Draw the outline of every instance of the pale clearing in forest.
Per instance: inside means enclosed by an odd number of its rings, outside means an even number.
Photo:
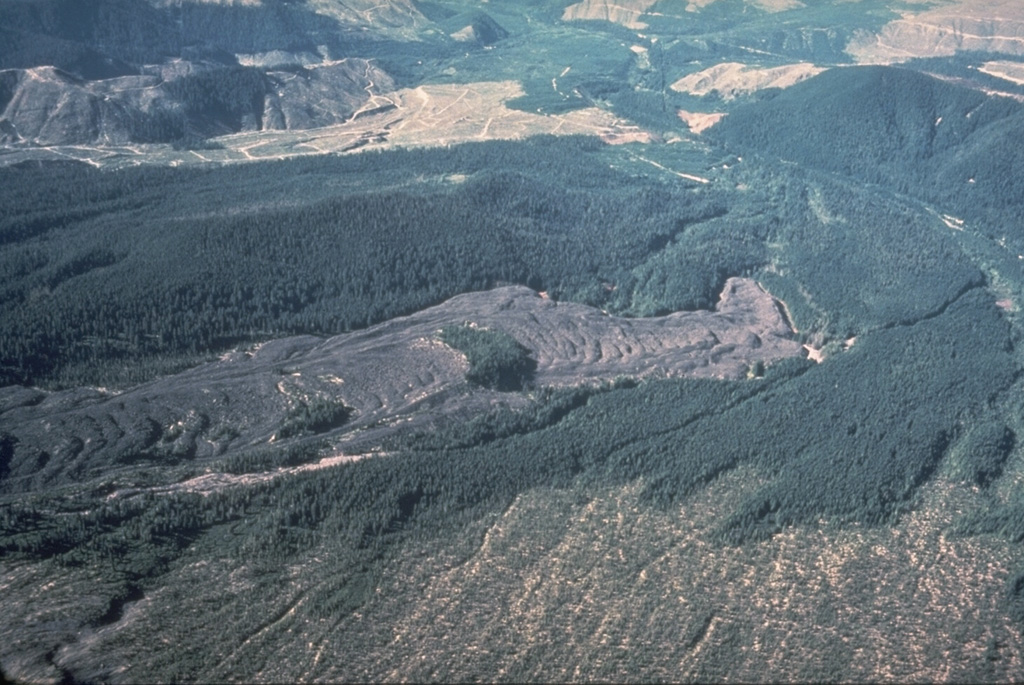
[[[710,113],[691,112],[684,110],[679,110],[678,115],[687,125],[691,133],[698,134],[718,123],[727,114],[722,112]]]
[[[980,72],[999,78],[1006,80],[1019,85],[1024,85],[1024,64],[1018,62],[1004,61],[989,61],[979,68]]]
[[[1024,4],[1016,0],[961,0],[940,5],[924,4],[920,13],[904,12],[903,17],[886,24],[879,33],[859,32],[850,42],[846,50],[858,63],[885,64],[900,62],[919,57],[951,56],[958,51],[985,51],[1008,54],[1024,55]]]
[[[69,157],[104,167],[134,166],[143,163],[171,164],[222,163],[282,159],[313,154],[340,153],[376,149],[441,147],[482,140],[519,140],[538,135],[594,135],[609,143],[652,142],[651,134],[633,124],[595,106],[555,115],[527,112],[510,108],[507,102],[525,94],[517,81],[495,81],[466,84],[429,84],[382,94],[371,92],[371,101],[345,123],[315,129],[243,132],[211,139],[220,149],[203,150],[201,155],[185,150],[175,150],[169,145],[143,145],[103,148],[87,148],[75,146],[4,150],[0,157],[0,164],[10,164],[29,159]]]
[[[673,83],[670,87],[674,90],[700,96],[716,93],[726,100],[767,88],[786,88],[822,72],[824,69],[809,63],[801,63],[769,68],[759,68],[736,62],[725,62],[686,76]]]

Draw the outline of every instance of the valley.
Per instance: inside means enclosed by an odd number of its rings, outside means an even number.
[[[1020,682],[1024,669],[1024,333],[1023,67],[1019,4],[1003,0],[692,0],[396,0],[14,0],[0,3],[0,529],[0,675],[3,682]]]

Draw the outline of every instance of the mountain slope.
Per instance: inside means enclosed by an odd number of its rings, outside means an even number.
[[[355,43],[371,58],[387,40],[415,41],[431,25],[409,1],[382,4],[368,1],[297,3],[147,2],[143,0],[90,0],[72,3],[61,0],[5,3],[0,9],[2,32],[0,91],[0,142],[39,145],[122,145],[130,143],[189,142],[212,136],[247,131],[301,129],[329,126],[348,121],[371,97],[394,89],[394,82],[378,65],[350,53]],[[499,40],[498,29],[477,18],[484,40]]]
[[[789,88],[765,102],[739,107],[707,134],[727,144],[738,152],[759,154],[812,168],[849,175],[927,199],[963,218],[983,218],[991,224],[1006,220],[1024,207],[1024,182],[1018,174],[1008,172],[1023,160],[1017,140],[1024,127],[1024,104],[1008,97],[995,97],[967,86],[907,69],[888,67],[835,68]]]
[[[308,66],[277,63],[275,68],[287,67],[288,71],[203,63],[180,62],[137,76],[125,76],[97,81],[84,81],[49,66],[0,72],[7,93],[0,91],[0,141],[7,143],[28,143],[40,145],[96,144],[121,145],[133,142],[162,142],[248,131],[303,129],[345,123],[378,92],[388,92],[394,85],[389,76],[365,60],[354,59]]]
[[[983,53],[912,61],[900,68],[847,66],[849,36],[878,36],[897,17],[910,32],[888,47],[929,50],[937,32],[912,36],[921,10],[986,8],[987,19],[936,30],[998,38],[1010,0],[618,0],[0,0],[0,552],[0,682],[1018,682],[1024,672],[1024,190],[1024,89],[1012,82],[1021,63]]]

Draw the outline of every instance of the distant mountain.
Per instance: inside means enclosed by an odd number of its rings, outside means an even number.
[[[306,128],[336,124],[348,120],[374,93],[393,88],[391,77],[362,58],[304,66],[279,62],[268,69],[202,62],[180,61],[144,70],[142,74],[92,81],[81,79],[51,66],[0,72],[0,108],[4,115],[0,125],[0,143],[67,144],[125,144],[133,142],[176,142],[243,131]]]
[[[912,57],[951,56],[960,51],[982,51],[1015,55],[1024,54],[1024,5],[1017,0],[947,0],[947,2],[920,2],[912,11],[906,11],[876,32],[862,32],[849,43],[848,50],[859,62],[878,63],[902,62]]]
[[[312,0],[306,3],[281,0],[249,2],[182,0],[18,0],[0,5],[0,26],[8,39],[0,43],[0,68],[52,65],[85,76],[77,70],[97,54],[135,65],[217,49],[231,53],[261,52],[276,49],[294,51],[324,45],[339,51],[356,40],[415,39],[430,23],[409,0],[398,0],[382,3],[371,0]]]
[[[479,11],[472,11],[457,14],[445,20],[441,25],[449,34],[451,38],[459,42],[473,42],[486,46],[492,45],[509,36],[508,32],[486,13]]]
[[[391,76],[367,59],[388,51],[388,43],[425,40],[452,44],[467,40],[489,45],[508,34],[483,12],[453,17],[458,26],[441,32],[408,0],[381,4],[367,0],[293,2],[221,2],[126,0],[41,0],[0,4],[0,143],[53,145],[68,144],[122,145],[127,143],[180,142],[189,144],[210,136],[246,131],[314,128],[339,124],[351,118],[371,96],[395,88]]]
[[[1024,162],[1018,141],[1024,122],[1024,104],[1010,97],[994,97],[970,86],[903,68],[875,66],[836,68],[782,91],[770,100],[740,106],[708,133],[739,151],[765,155],[817,169],[847,174],[905,192],[912,192],[964,213],[982,210],[1012,214],[1021,208],[1024,183],[1012,170]]]

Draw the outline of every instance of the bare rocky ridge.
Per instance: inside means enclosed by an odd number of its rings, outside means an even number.
[[[567,7],[562,16],[562,20],[601,20],[619,24],[632,29],[642,30],[649,26],[643,20],[644,16],[663,16],[667,13],[676,14],[698,12],[717,0],[689,0],[685,3],[661,3],[657,0],[582,0]],[[765,12],[777,12],[804,7],[803,3],[798,0],[748,0],[748,4]],[[660,12],[663,6],[666,12]]]
[[[644,13],[657,3],[657,0],[583,0],[566,8],[561,19],[566,21],[577,20],[601,20],[620,24],[633,29],[644,29],[648,25],[639,20]]]
[[[673,83],[670,87],[674,90],[700,96],[716,93],[726,101],[766,88],[785,88],[821,73],[824,69],[809,63],[801,63],[769,68],[758,68],[735,62],[724,62],[684,77]]]
[[[28,141],[44,144],[72,142],[79,143],[124,143],[131,141],[130,101],[141,110],[150,109],[162,99],[159,93],[146,92],[158,82],[155,77],[125,77],[97,83],[83,81],[50,66],[21,70],[0,71],[0,77],[7,86],[7,97],[0,101],[0,142],[9,143]],[[104,90],[114,85],[108,81],[117,81],[116,89],[124,92],[124,97],[112,100]]]
[[[179,120],[191,127],[219,133],[268,130],[302,129],[346,123],[380,92],[393,91],[394,83],[386,73],[365,59],[350,59],[307,64],[312,56],[291,55],[277,51],[272,55],[247,57],[251,63],[264,62],[272,66],[263,78],[263,94],[237,122],[224,112],[191,112],[174,93],[174,81],[211,68],[181,60],[147,68],[145,74],[86,82],[52,67],[0,71],[0,143],[30,143],[40,145],[98,144],[103,145],[123,145],[144,139],[144,120],[162,117]]]
[[[270,71],[268,76],[273,85],[265,97],[261,130],[287,130],[304,129],[345,123],[360,113],[393,107],[391,100],[378,94],[393,91],[394,83],[390,76],[367,60],[353,58],[306,67],[299,71]]]
[[[345,122],[332,126],[303,129],[248,131],[216,137],[212,141],[214,149],[192,150],[173,150],[170,146],[137,144],[88,147],[66,145],[42,147],[10,146],[0,150],[0,164],[10,164],[27,159],[78,159],[96,166],[123,166],[149,162],[173,165],[279,159],[318,154],[343,153],[355,150],[431,147],[483,140],[514,140],[536,135],[596,135],[607,143],[651,142],[651,134],[603,109],[592,107],[551,115],[532,113],[511,108],[505,103],[524,94],[521,85],[513,81],[461,84],[430,84],[383,93],[372,88],[368,98]],[[291,107],[282,104],[282,110],[294,112],[300,105],[294,102]],[[274,124],[271,117],[266,115],[267,126]],[[0,132],[5,124],[0,118]]]
[[[530,350],[537,363],[536,386],[569,386],[607,381],[623,376],[638,378],[677,376],[743,378],[753,364],[804,354],[774,299],[750,279],[730,278],[715,311],[680,312],[657,318],[631,319],[610,316],[585,305],[554,302],[521,285],[458,296],[440,305],[360,331],[325,339],[308,336],[271,341],[252,350],[227,353],[221,360],[117,394],[98,389],[80,389],[49,394],[15,387],[0,390],[0,407],[6,431],[18,440],[5,485],[10,490],[29,490],[68,478],[86,477],[99,464],[210,458],[242,447],[275,441],[290,409],[319,400],[341,402],[354,410],[351,421],[331,434],[341,452],[360,454],[399,424],[405,429],[448,418],[473,415],[494,405],[523,406],[530,401],[526,394],[500,393],[467,384],[465,356],[439,341],[437,333],[443,326],[469,324],[506,332]]]
[[[959,0],[941,4],[937,6],[923,5],[920,12],[908,12],[901,18],[886,25],[878,34],[861,33],[849,44],[847,51],[860,63],[887,63],[900,62],[917,57],[951,56],[958,51],[985,51],[997,53],[1020,55],[1024,54],[1024,5],[1016,0]]]
[[[296,15],[319,14],[333,44],[301,48],[303,41],[276,37],[252,44],[266,51],[232,56],[233,48],[211,45],[198,49],[183,36],[184,49],[164,53],[155,47],[145,60],[124,65],[102,79],[79,71],[67,61],[43,52],[32,62],[17,60],[4,64],[13,68],[0,71],[0,144],[18,149],[53,146],[128,147],[137,151],[140,144],[191,142],[232,133],[306,129],[335,126],[349,121],[358,114],[388,106],[374,99],[396,89],[391,77],[368,59],[356,58],[338,47],[338,35],[353,35],[364,41],[386,40],[417,42],[441,35],[439,28],[423,16],[411,0],[310,0]],[[220,5],[252,12],[265,4],[259,0],[147,0],[159,13],[146,15],[151,22],[166,22],[150,29],[173,34],[181,29],[174,10],[189,4]],[[110,46],[92,45],[88,27],[81,37],[74,33],[64,43],[99,52],[97,59],[111,61],[104,53]],[[206,74],[197,84],[180,81],[198,74]],[[27,31],[45,30],[26,20]],[[500,39],[495,24],[487,39]],[[253,68],[240,75],[238,65]],[[310,33],[307,45],[317,37]],[[16,26],[14,36],[24,31]]]

